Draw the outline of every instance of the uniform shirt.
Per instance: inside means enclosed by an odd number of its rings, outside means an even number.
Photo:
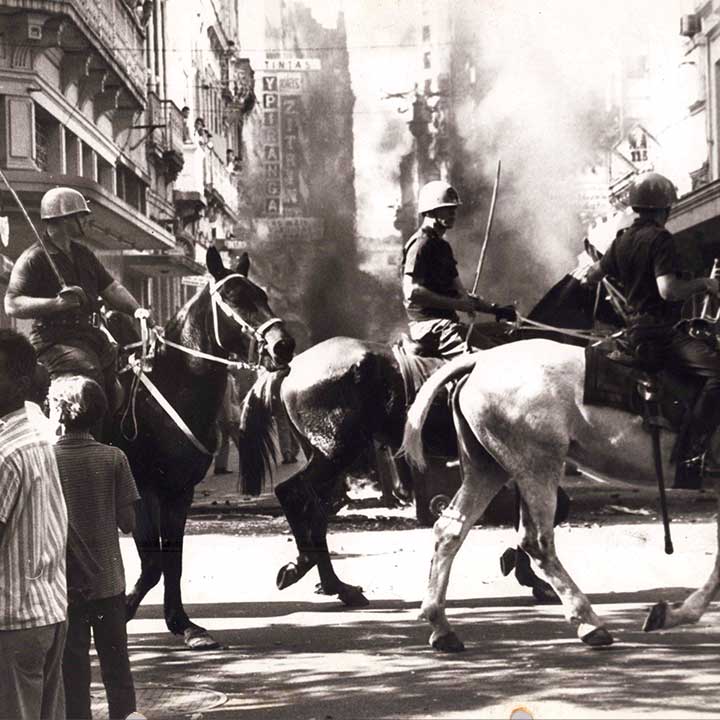
[[[67,513],[52,447],[34,426],[27,409],[23,408],[0,419],[0,520],[5,526],[0,545],[0,630],[17,630],[63,622],[66,617],[66,559]]]
[[[631,226],[615,239],[600,262],[601,271],[621,281],[633,313],[640,315],[651,315],[660,320],[672,320],[677,318],[679,304],[666,301],[659,294],[656,278],[665,275],[679,273],[679,264],[672,236],[669,231],[652,221],[637,218]]]
[[[458,297],[453,283],[458,276],[455,259],[451,246],[430,227],[422,227],[409,239],[404,248],[403,273],[412,277],[414,281],[432,292],[450,297]],[[434,308],[421,305],[416,302],[406,300],[405,305],[409,320],[418,321],[433,319],[444,319],[459,320],[454,310],[445,308]]]
[[[101,599],[121,594],[125,589],[125,578],[118,537],[117,508],[133,503],[140,498],[127,459],[122,449],[97,442],[89,433],[71,432],[59,438],[54,447],[68,511],[69,521],[87,546],[93,558],[101,568],[93,583],[87,599]]]
[[[50,323],[44,324],[40,317],[33,322],[32,341],[53,341],[56,335],[53,331],[61,323],[71,321],[99,310],[100,304],[97,297],[113,282],[113,278],[92,251],[83,244],[75,242],[70,242],[70,255],[67,255],[47,238],[45,244],[66,284],[79,286],[85,291],[90,305],[54,314]],[[8,286],[8,292],[32,297],[49,298],[55,297],[60,289],[60,285],[40,244],[36,241],[20,255],[13,268]]]

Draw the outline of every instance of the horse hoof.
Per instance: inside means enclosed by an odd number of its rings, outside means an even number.
[[[341,588],[338,593],[338,596],[342,603],[347,607],[364,607],[370,605],[369,601],[362,592],[362,588],[360,587],[346,585]]]
[[[203,628],[191,627],[184,630],[184,640],[185,644],[189,649],[201,651],[218,649],[222,646]]]
[[[668,603],[663,600],[652,607],[643,625],[643,631],[648,632],[663,629],[665,626],[668,608]]]
[[[538,604],[560,604],[560,598],[551,586],[545,582],[541,584],[536,584],[532,589],[532,594]]]
[[[507,548],[500,558],[500,566],[502,575],[507,576],[516,566],[517,551],[513,548]]]
[[[279,590],[282,590],[296,583],[300,578],[296,564],[291,562],[279,570],[276,580],[276,585]]]
[[[453,653],[461,652],[465,650],[465,646],[453,631],[435,638],[431,637],[430,644],[432,648],[440,652]]]
[[[612,636],[605,628],[582,624],[578,630],[578,635],[583,642],[591,647],[604,647],[613,644],[614,640]]]

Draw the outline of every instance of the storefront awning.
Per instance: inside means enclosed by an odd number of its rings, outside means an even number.
[[[69,186],[84,194],[92,210],[87,230],[89,244],[100,250],[159,249],[172,249],[175,245],[173,235],[162,227],[93,180],[78,176],[57,175],[29,170],[4,170],[10,184],[19,196],[38,232],[43,233],[43,226],[39,216],[40,199],[47,190],[60,186]],[[9,245],[5,253],[14,259],[35,240],[35,236],[13,198],[7,192],[3,192],[0,213],[9,217],[10,228]]]
[[[143,252],[135,251],[123,252],[126,267],[134,271],[150,277],[161,275],[170,276],[192,276],[201,275],[207,271],[205,267],[183,253],[167,251],[147,251]]]

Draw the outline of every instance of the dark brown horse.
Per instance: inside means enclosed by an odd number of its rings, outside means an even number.
[[[317,566],[320,578],[319,590],[324,594],[337,595],[347,606],[360,606],[368,603],[360,588],[343,582],[335,573],[327,545],[328,518],[344,472],[375,441],[396,450],[400,447],[406,414],[406,398],[400,368],[390,348],[384,345],[346,337],[335,337],[319,343],[296,357],[288,369],[265,375],[253,386],[244,401],[240,431],[244,439],[240,455],[244,481],[250,486],[259,487],[273,464],[273,416],[278,398],[288,415],[308,461],[307,465],[277,487],[275,491],[295,538],[298,552],[296,560],[281,567],[277,576],[277,585],[280,590],[298,581],[312,568]],[[551,323],[557,327],[589,327],[595,298],[586,295],[577,282],[568,276],[544,298],[531,315],[537,321]],[[506,341],[520,339],[521,334],[506,337]],[[448,410],[447,425],[451,428],[451,418]]]
[[[249,261],[245,253],[233,271],[225,268],[217,251],[211,247],[207,253],[207,269],[213,278],[167,324],[159,340],[152,370],[147,374],[187,427],[185,432],[131,371],[124,374],[124,386],[131,400],[120,421],[116,423],[113,441],[127,453],[141,496],[134,537],[141,561],[141,575],[127,597],[127,617],[133,618],[145,594],[164,577],[164,618],[170,631],[184,636],[187,645],[196,649],[218,646],[207,632],[190,620],[183,606],[180,587],[185,523],[195,487],[204,477],[211,462],[216,443],[215,422],[222,404],[229,366],[223,362],[232,354],[251,363],[256,354],[269,356],[275,367],[286,366],[294,354],[294,341],[270,309],[265,292],[247,278]],[[131,344],[138,336],[123,325],[122,316],[109,319],[110,329],[121,344]]]

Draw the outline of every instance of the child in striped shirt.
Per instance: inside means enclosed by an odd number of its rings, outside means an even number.
[[[48,398],[51,418],[60,424],[62,433],[54,448],[67,508],[71,535],[76,532],[85,551],[96,571],[90,578],[78,571],[81,566],[68,556],[68,631],[63,660],[63,678],[65,687],[67,716],[73,718],[90,718],[90,636],[92,631],[108,701],[110,719],[123,719],[136,710],[135,691],[128,658],[125,601],[125,580],[117,529],[132,533],[135,524],[134,505],[139,496],[127,459],[122,450],[96,441],[89,432],[105,414],[107,403],[104,392],[96,382],[84,376],[61,376],[52,382]]]

